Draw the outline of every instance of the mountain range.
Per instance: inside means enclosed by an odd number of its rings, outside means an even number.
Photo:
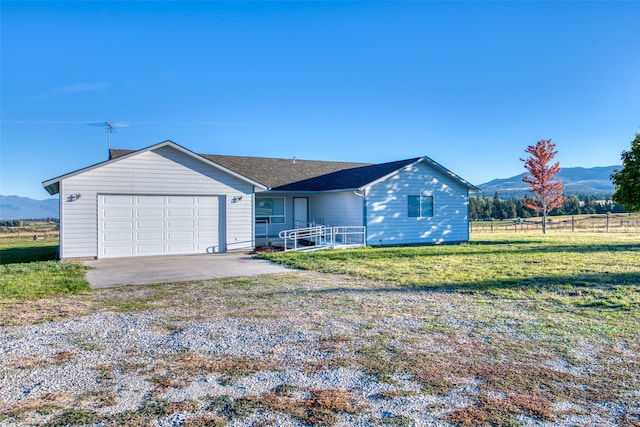
[[[565,187],[565,194],[583,196],[587,195],[599,197],[612,195],[613,185],[610,179],[611,173],[616,169],[621,169],[621,166],[607,166],[603,167],[583,168],[580,167],[563,168],[556,177],[562,180]],[[59,202],[57,198],[38,200],[13,195],[9,196],[0,196],[0,220],[26,219],[59,218]],[[500,198],[504,199],[515,198],[521,198],[529,194],[527,184],[522,181],[522,174],[504,179],[495,179],[479,186],[485,197],[492,197],[497,192]]]
[[[613,184],[610,177],[614,170],[623,168],[621,166],[606,166],[589,168],[575,167],[562,168],[555,178],[562,180],[565,190],[565,195],[592,196],[610,196],[613,192]],[[529,195],[529,185],[521,180],[524,174],[524,170],[522,174],[504,179],[495,179],[479,186],[485,197],[491,197],[497,192],[501,199],[522,198]]]
[[[30,219],[59,218],[59,199],[55,198],[40,200],[35,200],[30,198],[17,196],[13,195],[7,196],[0,195],[0,220]]]

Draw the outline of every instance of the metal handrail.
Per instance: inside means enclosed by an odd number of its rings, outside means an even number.
[[[333,239],[334,245],[359,245],[364,246],[366,242],[365,243],[366,227],[364,226],[338,226],[333,228]]]
[[[283,239],[285,251],[307,249],[311,247],[316,248],[322,248],[340,246],[364,246],[365,242],[366,226],[344,226],[330,227],[322,225],[307,227],[281,231],[278,236]],[[289,247],[291,242],[294,247]]]

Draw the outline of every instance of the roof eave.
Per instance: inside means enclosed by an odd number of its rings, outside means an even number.
[[[319,190],[280,190],[276,189],[267,189],[264,193],[275,194],[315,194],[328,193],[343,192],[360,191],[362,188],[347,188],[341,189]]]
[[[434,160],[426,156],[422,156],[422,160],[428,163],[442,172],[448,175],[473,192],[477,192],[479,193],[482,191],[480,189],[459,176],[450,170],[440,164]]]
[[[42,182],[43,187],[52,195],[59,193],[59,181],[69,178],[94,169],[103,166],[123,160],[148,151],[152,151],[165,146],[169,146],[211,166],[226,173],[244,181],[252,185],[264,189],[268,189],[264,184],[254,181],[244,176],[226,168],[214,162],[209,160],[202,156],[189,150],[170,140],[167,140],[160,143],[138,150],[132,152],[128,154],[98,163]]]
[[[51,195],[55,195],[59,193],[59,181],[55,181],[51,182],[51,179],[50,181],[44,182],[42,184],[47,192]]]
[[[396,175],[399,171],[403,169],[414,165],[422,161],[422,158],[418,158],[417,160],[411,163],[402,166],[385,175],[374,180],[368,183],[357,189],[359,191],[361,191],[369,188],[377,184],[378,183],[383,181],[394,175]]]
[[[442,165],[427,156],[423,156],[415,161],[399,168],[390,173],[371,182],[362,187],[361,190],[368,188],[378,183],[383,181],[396,174],[402,169],[410,167],[419,163],[424,162],[432,166],[437,169],[441,172],[449,176],[467,188],[470,192],[475,193],[481,193],[481,190]]]

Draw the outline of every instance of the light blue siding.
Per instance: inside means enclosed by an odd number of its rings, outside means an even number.
[[[352,191],[346,192],[335,192],[313,195],[310,199],[310,218],[317,223],[332,226],[359,226],[363,225],[363,197],[356,194]]]
[[[382,181],[373,184],[367,190],[366,213],[367,245],[412,244],[427,244],[468,241],[469,237],[468,214],[468,189],[456,180],[425,163],[421,162],[401,170]],[[408,195],[418,195],[433,196],[434,217],[408,217]]]
[[[285,222],[280,224],[274,223],[266,225],[262,223],[256,223],[256,244],[260,246],[269,243],[276,244],[280,241],[277,237],[280,231],[297,228],[294,222],[294,206],[293,199],[297,197],[303,197],[308,199],[308,219],[310,223],[318,225],[343,226],[363,226],[363,197],[356,195],[353,191],[321,193],[303,193],[297,194],[270,192],[266,191],[255,194],[255,198],[284,198],[285,210]]]
[[[309,198],[309,207],[312,206],[312,197],[307,194],[295,194],[271,192],[266,191],[254,194],[256,198],[284,198],[284,208],[285,218],[284,223],[271,223],[267,225],[256,222],[256,236],[258,239],[257,244],[261,245],[268,241],[274,242],[281,231],[298,228],[294,223],[294,204],[293,199],[298,197]],[[311,213],[308,220],[312,221]]]

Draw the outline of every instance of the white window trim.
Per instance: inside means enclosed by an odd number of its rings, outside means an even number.
[[[410,218],[433,218],[435,210],[434,201],[434,195],[407,195],[407,216]],[[418,198],[418,202],[419,216],[413,216],[409,215],[409,201],[412,196]],[[423,205],[423,199],[430,199],[431,203],[431,215],[424,215],[422,207]]]
[[[256,197],[255,200],[256,205],[259,200],[270,199],[274,200],[277,199],[281,199],[283,202],[283,215],[258,215],[257,208],[253,207],[256,211],[255,216],[255,222],[261,222],[265,221],[269,224],[286,224],[286,197]],[[274,222],[272,218],[282,218],[282,222]]]

